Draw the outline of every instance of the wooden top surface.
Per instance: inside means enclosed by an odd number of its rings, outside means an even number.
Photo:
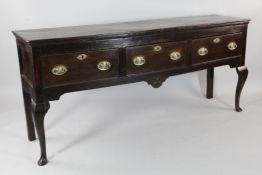
[[[66,27],[52,28],[38,29],[28,30],[14,31],[15,36],[27,42],[46,40],[52,40],[68,38],[89,37],[99,37],[97,38],[120,36],[128,36],[132,35],[143,34],[143,32],[159,32],[171,29],[177,29],[175,28],[184,29],[188,29],[202,28],[214,26],[226,25],[235,24],[248,23],[249,21],[248,19],[244,19],[224,16],[216,15],[209,15],[205,16],[180,17],[148,20],[116,23],[90,25],[80,26]]]

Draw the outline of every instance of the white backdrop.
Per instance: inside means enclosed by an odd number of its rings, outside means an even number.
[[[250,175],[258,175],[262,173],[261,165],[262,159],[261,142],[262,132],[261,127],[262,83],[261,79],[262,55],[262,0],[213,0],[134,0],[130,1],[122,0],[97,0],[93,1],[83,0],[0,0],[0,7],[0,142],[0,174],[6,175],[24,172],[28,174],[75,174],[122,174],[176,174],[185,175],[189,174]],[[119,86],[64,95],[59,102],[52,102],[46,121],[48,152],[50,164],[44,168],[38,168],[35,163],[39,153],[38,142],[27,143],[17,54],[15,40],[11,32],[13,30],[82,25],[180,16],[203,15],[206,14],[218,14],[252,19],[249,27],[247,45],[246,64],[249,69],[249,75],[247,83],[243,91],[241,105],[245,110],[241,113],[233,113],[234,95],[237,78],[235,70],[228,67],[217,68],[215,74],[215,99],[207,100],[203,97],[204,85],[199,85],[204,76],[204,72],[194,73],[169,78],[160,89],[154,89],[143,83]]]

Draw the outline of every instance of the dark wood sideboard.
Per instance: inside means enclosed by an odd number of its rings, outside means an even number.
[[[240,95],[248,74],[248,70],[245,66],[246,39],[248,24],[250,20],[216,15],[209,15],[207,16],[184,17],[117,23],[41,29],[16,31],[13,32],[16,37],[19,59],[23,94],[29,141],[36,140],[35,131],[35,127],[37,132],[41,150],[41,154],[38,164],[43,166],[47,163],[45,134],[44,125],[44,118],[50,106],[48,101],[58,100],[62,94],[70,92],[105,87],[136,82],[145,81],[155,88],[160,87],[163,82],[170,76],[207,69],[207,81],[206,98],[213,98],[213,87],[214,67],[228,65],[232,68],[236,68],[238,79],[235,96],[235,105],[236,111],[241,111],[239,104]]]

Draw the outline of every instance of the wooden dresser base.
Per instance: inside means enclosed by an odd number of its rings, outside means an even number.
[[[16,37],[19,58],[20,74],[22,82],[24,104],[27,124],[28,138],[31,141],[36,140],[35,129],[37,132],[41,150],[41,154],[38,164],[41,166],[47,164],[46,143],[44,125],[44,119],[46,114],[50,107],[49,102],[54,100],[58,100],[62,94],[83,90],[86,90],[144,81],[153,87],[158,89],[168,77],[185,73],[203,70],[207,70],[207,77],[206,98],[211,99],[213,95],[214,67],[228,65],[232,68],[236,68],[238,79],[235,96],[235,110],[238,112],[242,111],[239,105],[240,101],[240,95],[248,75],[248,71],[245,65],[246,39],[249,20],[215,15],[208,16],[186,17],[143,21],[98,25],[59,28],[49,29],[42,29],[18,31],[13,32]]]

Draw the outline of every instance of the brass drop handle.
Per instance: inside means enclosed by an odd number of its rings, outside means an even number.
[[[66,74],[68,70],[66,66],[64,65],[56,65],[58,66],[54,66],[51,71],[52,73],[53,74],[57,76],[60,76],[65,74],[65,72]]]
[[[230,42],[227,47],[228,47],[228,49],[232,51],[236,49],[237,49],[238,46],[236,42]]]
[[[105,71],[110,69],[111,67],[111,63],[108,61],[103,60],[105,61],[101,61],[97,64],[97,68],[102,71]]]
[[[79,56],[78,54],[76,58],[81,61],[86,59],[87,57],[87,55],[85,54],[79,54]]]
[[[204,56],[208,54],[208,49],[205,47],[201,47],[200,49],[199,47],[198,53],[200,56]]]
[[[137,66],[141,66],[145,64],[146,60],[144,56],[137,56],[133,58],[133,64]]]
[[[179,51],[174,51],[169,55],[171,60],[175,61],[181,59],[182,55]]]

